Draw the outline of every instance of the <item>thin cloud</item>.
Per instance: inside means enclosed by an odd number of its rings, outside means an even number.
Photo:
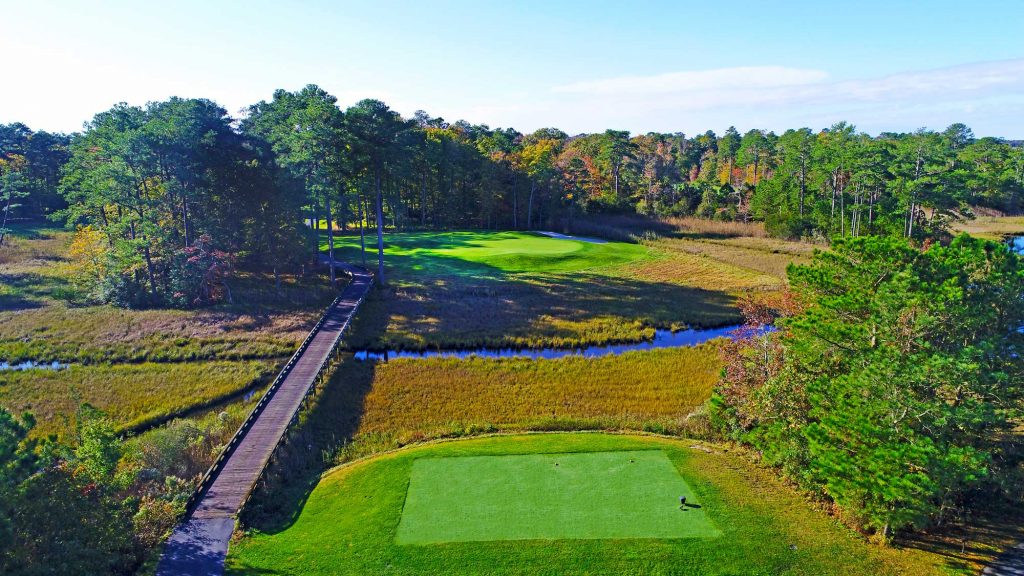
[[[963,65],[953,67],[896,74],[879,78],[832,82],[823,81],[829,76],[823,71],[772,66],[733,68],[691,72],[677,72],[650,76],[622,77],[582,82],[552,88],[552,92],[575,95],[582,100],[604,105],[615,100],[624,105],[693,110],[725,106],[760,104],[795,105],[843,102],[885,102],[927,97],[962,97],[966,94],[991,95],[1007,91],[1024,92],[1024,59]]]
[[[756,67],[735,67],[696,71],[672,72],[649,76],[629,76],[578,82],[554,87],[551,92],[610,95],[623,94],[635,95],[640,94],[660,94],[740,88],[745,89],[785,86],[804,85],[822,82],[828,78],[827,72],[819,70],[794,68],[779,66],[760,66]]]
[[[559,126],[571,133],[600,131],[611,126],[640,133],[650,130],[667,132],[721,129],[731,124],[777,130],[798,126],[822,127],[839,120],[848,120],[869,131],[910,130],[923,126],[942,128],[953,122],[970,122],[978,134],[1020,137],[1016,114],[1024,105],[1024,58],[914,71],[852,80],[832,79],[825,71],[777,66],[724,68],[715,70],[670,72],[664,74],[596,79],[555,86],[535,93],[463,108],[469,120],[496,125],[509,125],[528,131],[541,126]]]

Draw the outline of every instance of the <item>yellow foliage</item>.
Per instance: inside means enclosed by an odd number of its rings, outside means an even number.
[[[105,237],[102,232],[90,226],[86,226],[78,229],[74,236],[68,251],[69,259],[68,270],[73,280],[77,282],[90,283],[102,280],[106,276],[107,270],[106,264],[109,248]]]

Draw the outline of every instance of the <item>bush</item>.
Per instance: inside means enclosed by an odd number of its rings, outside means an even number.
[[[770,214],[765,220],[765,228],[768,234],[774,237],[793,240],[798,240],[807,235],[811,234],[814,228],[813,224],[809,219],[800,217],[795,215],[781,214]]]

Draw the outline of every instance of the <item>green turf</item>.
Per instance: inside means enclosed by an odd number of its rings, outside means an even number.
[[[694,494],[662,450],[601,452],[417,459],[414,465],[396,541],[401,544],[530,539],[678,538],[720,535],[702,509],[694,507]],[[678,498],[686,495],[692,506],[680,507]]]
[[[230,545],[227,561],[228,575],[280,574],[369,576],[374,575],[429,576],[832,576],[946,576],[971,573],[968,566],[953,566],[954,557],[915,549],[883,548],[866,542],[861,536],[818,510],[780,482],[773,471],[759,469],[723,446],[648,437],[578,433],[489,437],[425,445],[361,461],[329,472],[298,506],[294,519],[265,533],[253,532]],[[694,493],[694,497],[722,535],[717,538],[581,538],[471,541],[416,545],[396,543],[411,476],[418,460],[534,454],[603,453],[618,451],[660,450]]]
[[[532,233],[512,232],[460,232],[432,233],[390,233],[385,235],[385,255],[388,265],[409,273],[476,275],[541,272],[548,273],[563,273],[623,264],[650,256],[649,249],[640,245],[615,242],[599,243],[553,238]],[[336,238],[337,258],[359,262],[359,236],[347,235]],[[375,258],[375,238],[367,238],[368,259]],[[326,249],[326,239],[321,239],[321,247]]]

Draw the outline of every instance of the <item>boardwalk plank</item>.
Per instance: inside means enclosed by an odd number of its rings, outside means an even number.
[[[372,283],[372,276],[364,270],[355,267],[343,266],[354,278],[340,298],[326,313],[321,326],[251,426],[228,457],[188,518],[176,528],[166,545],[157,570],[157,576],[203,575],[221,576],[235,518],[262,474],[280,440],[287,431],[321,368],[328,360],[330,354]]]

